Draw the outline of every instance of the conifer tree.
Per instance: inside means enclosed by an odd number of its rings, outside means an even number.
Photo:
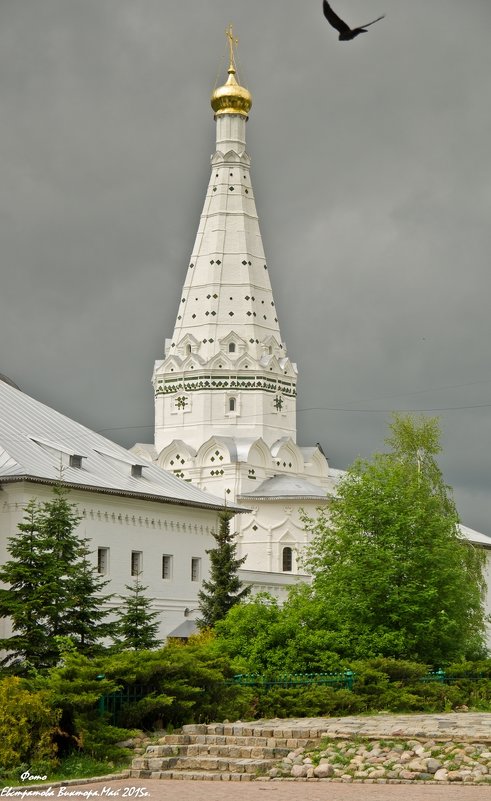
[[[198,592],[200,617],[197,621],[199,629],[214,627],[215,623],[224,618],[230,609],[236,604],[247,597],[251,590],[251,587],[243,587],[237,572],[247,557],[236,559],[236,552],[237,546],[234,540],[234,535],[230,533],[230,523],[231,515],[228,511],[224,511],[219,514],[219,524],[218,533],[212,532],[218,546],[206,552],[210,558],[210,581],[203,581],[202,589]]]
[[[144,594],[148,587],[142,585],[137,575],[133,585],[124,585],[128,591],[128,596],[120,596],[123,604],[119,612],[119,619],[117,625],[117,637],[115,641],[123,648],[137,651],[158,648],[163,643],[155,637],[159,627],[157,619],[159,612],[151,610],[152,599],[147,598]]]
[[[0,640],[0,646],[8,652],[3,664],[22,662],[40,669],[55,665],[60,656],[55,637],[71,637],[78,649],[84,650],[108,633],[107,624],[100,623],[110,610],[100,608],[109,597],[99,595],[106,584],[89,564],[87,541],[78,537],[76,530],[80,520],[75,506],[68,501],[66,489],[58,484],[53,490],[54,498],[41,504],[32,499],[26,506],[23,522],[19,524],[16,534],[8,539],[8,550],[11,557],[0,569],[0,580],[9,587],[0,590],[0,617],[10,618],[14,631],[13,636]]]
[[[90,551],[84,539],[81,546],[81,555],[78,563],[71,590],[72,596],[72,603],[67,615],[67,627],[70,633],[70,637],[78,652],[91,656],[101,650],[101,640],[111,637],[118,625],[114,622],[109,622],[105,620],[109,613],[105,604],[112,599],[113,595],[101,595],[102,591],[110,582],[101,578],[96,572],[89,559]]]
[[[20,656],[33,665],[40,663],[46,649],[46,636],[44,622],[40,612],[45,603],[45,594],[40,579],[44,565],[43,550],[40,544],[42,537],[42,522],[39,508],[35,500],[31,500],[25,508],[23,521],[19,523],[17,535],[8,539],[8,548],[11,558],[0,569],[0,580],[10,587],[0,589],[0,617],[10,617],[16,633],[8,639],[0,641],[0,645],[12,652],[12,656]],[[3,662],[11,661],[8,657]]]

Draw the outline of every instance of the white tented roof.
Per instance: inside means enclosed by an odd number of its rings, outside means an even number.
[[[25,394],[15,387],[0,380],[0,483],[23,480],[52,484],[61,481],[65,485],[112,494],[144,498],[160,502],[219,509],[223,509],[223,501],[199,489],[157,466],[145,461],[118,445]],[[238,507],[226,504],[230,511],[239,511]]]

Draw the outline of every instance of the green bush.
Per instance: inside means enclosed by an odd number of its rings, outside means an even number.
[[[276,687],[266,690],[261,688],[256,692],[254,710],[255,716],[268,718],[277,717],[320,717],[350,715],[363,711],[362,702],[354,693],[344,689],[336,689],[326,686],[313,685],[299,688],[292,687],[288,688]]]
[[[25,682],[17,677],[10,676],[0,680],[0,766],[2,770],[11,769],[18,765],[27,764],[31,772],[37,762],[53,766],[56,762],[56,750],[54,739],[60,717],[60,711],[52,706],[46,692],[32,692],[25,686]]]

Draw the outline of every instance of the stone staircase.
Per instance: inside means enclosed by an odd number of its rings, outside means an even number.
[[[313,731],[304,728],[283,730],[259,725],[237,724],[196,724],[184,726],[181,734],[166,735],[155,745],[148,746],[144,755],[133,758],[130,776],[136,778],[187,779],[238,781],[250,781],[265,775],[294,749],[312,745],[321,737],[322,731]]]

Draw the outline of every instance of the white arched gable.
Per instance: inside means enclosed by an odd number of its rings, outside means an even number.
[[[251,538],[258,538],[256,539],[264,538],[264,536],[269,534],[269,528],[254,518],[253,518],[242,528],[242,534],[248,534]]]
[[[254,370],[256,366],[256,361],[248,353],[244,353],[236,360],[235,365],[236,370]]]
[[[264,469],[271,468],[272,464],[271,454],[269,449],[264,440],[261,438],[253,442],[249,450],[247,458],[247,462],[254,467],[259,467]]]
[[[236,358],[247,350],[247,345],[243,338],[239,336],[236,332],[231,331],[224,337],[219,339],[219,344],[221,352],[230,353],[229,346],[234,345],[236,350],[233,352],[234,358]]]
[[[269,335],[263,340],[262,340],[261,344],[265,351],[265,353],[279,353],[282,351],[281,344],[274,335]]]
[[[219,368],[231,369],[233,366],[233,362],[225,352],[222,351],[207,362],[206,367],[209,369],[221,369]]]
[[[203,358],[196,353],[191,352],[183,361],[182,366],[182,370],[186,371],[191,370],[198,370],[202,368],[205,362]]]
[[[213,465],[214,466],[225,465],[237,462],[237,454],[235,445],[232,439],[228,438],[223,438],[212,436],[199,449],[196,456],[196,464],[200,467]]]
[[[310,469],[309,472],[314,475],[321,477],[327,477],[329,472],[329,466],[326,458],[322,452],[317,447],[312,455],[309,465]]]
[[[170,372],[171,371],[180,371],[182,368],[183,361],[178,355],[173,353],[173,354],[167,357],[162,364],[162,371]]]
[[[164,469],[178,474],[183,470],[191,468],[195,466],[196,452],[194,449],[181,440],[175,439],[160,452],[157,459],[158,465]]]
[[[272,355],[265,354],[260,358],[260,363],[263,368],[274,373],[279,373],[283,371],[276,356]]]
[[[199,351],[201,344],[192,334],[188,333],[178,342],[176,349],[177,353],[181,358],[185,358],[191,353],[196,353]]]
[[[151,463],[156,462],[157,458],[157,454],[154,445],[144,445],[137,442],[130,450],[134,455],[147,461]]]
[[[304,474],[304,460],[301,451],[291,438],[283,438],[272,445],[271,451],[273,464],[273,468],[283,471],[291,471],[300,474]]]
[[[279,367],[282,372],[292,377],[296,376],[298,371],[296,365],[292,363],[288,357],[286,357],[279,360]]]

